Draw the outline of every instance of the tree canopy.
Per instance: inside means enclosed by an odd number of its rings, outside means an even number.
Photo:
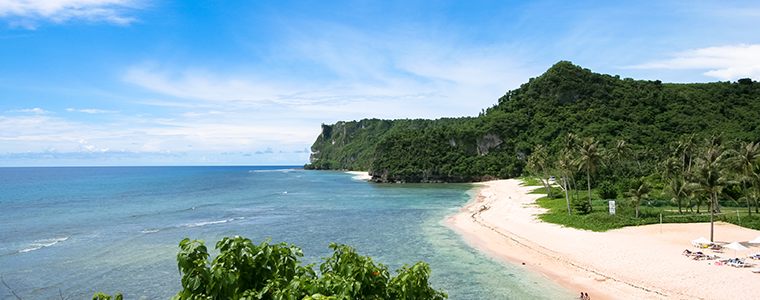
[[[204,241],[185,239],[179,243],[180,250],[177,254],[178,268],[181,275],[182,290],[174,296],[172,300],[247,300],[260,299],[283,300],[317,300],[390,299],[423,300],[439,300],[448,298],[446,293],[432,288],[429,281],[431,270],[427,264],[418,262],[410,266],[406,265],[396,271],[398,276],[391,276],[386,266],[374,263],[371,258],[360,256],[353,247],[334,243],[329,246],[334,252],[332,256],[324,259],[317,272],[314,268],[316,264],[301,266],[298,259],[304,255],[300,248],[288,243],[270,244],[268,239],[259,245],[252,244],[251,240],[237,236],[224,238],[216,243],[216,248],[220,253],[212,262],[208,262],[209,254]],[[122,299],[122,295],[118,293],[114,296],[98,292],[92,299]]]
[[[369,119],[326,125],[312,147],[312,161],[305,168],[320,169],[369,170],[377,181],[430,182],[478,181],[483,179],[516,177],[521,174],[526,163],[525,159],[536,145],[544,145],[550,156],[556,156],[564,147],[565,138],[570,132],[582,140],[593,136],[601,148],[614,149],[619,141],[626,141],[618,155],[633,156],[645,168],[650,157],[669,150],[665,148],[685,135],[694,135],[694,140],[722,133],[725,139],[752,142],[760,141],[760,84],[750,79],[728,82],[681,84],[669,84],[658,81],[646,81],[595,73],[566,61],[560,61],[544,73],[502,96],[495,105],[482,111],[478,117],[448,118],[433,120],[387,120]]]

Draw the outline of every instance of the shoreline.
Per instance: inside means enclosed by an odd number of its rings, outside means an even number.
[[[368,181],[372,179],[372,177],[367,173],[369,172],[351,171],[344,171],[345,173],[353,175],[353,178],[359,180]]]
[[[476,196],[455,214],[446,218],[445,224],[461,234],[470,245],[484,252],[517,265],[522,265],[574,292],[587,292],[592,299],[755,299],[760,289],[755,283],[760,279],[760,274],[751,273],[750,268],[739,269],[731,267],[713,265],[711,261],[694,261],[680,254],[685,249],[695,250],[689,241],[709,234],[709,223],[648,225],[611,230],[603,233],[574,229],[540,221],[536,216],[547,211],[534,203],[543,194],[528,194],[533,190],[541,187],[523,187],[520,180],[511,179],[477,183],[484,186],[478,189]],[[744,228],[727,223],[715,222],[716,243],[725,244],[737,241],[751,249],[737,252],[728,249],[718,255],[724,258],[739,257],[760,251],[760,244],[750,244],[746,242],[760,235],[760,231]],[[760,261],[747,260],[753,263],[760,267]]]

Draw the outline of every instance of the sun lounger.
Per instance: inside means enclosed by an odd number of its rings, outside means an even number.
[[[692,257],[693,260],[714,260],[718,258],[716,255],[709,255],[701,254],[697,254]]]
[[[741,260],[737,262],[730,262],[729,265],[735,267],[740,268],[744,268],[754,266],[754,264],[745,263],[743,260]]]
[[[734,267],[741,268],[745,268],[754,266],[754,264],[742,263],[738,263],[734,265]]]
[[[752,269],[751,271],[754,273],[760,273],[760,269]]]

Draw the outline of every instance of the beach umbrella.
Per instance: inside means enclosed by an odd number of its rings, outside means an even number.
[[[712,242],[703,237],[698,238],[700,239],[692,240],[691,243],[696,247],[701,244],[711,244]]]
[[[760,243],[760,237],[757,238],[753,240],[747,241],[750,243]]]
[[[750,249],[746,247],[737,242],[734,242],[727,245],[723,246],[725,248],[734,249],[735,251],[735,257],[736,255],[736,251],[742,251]]]

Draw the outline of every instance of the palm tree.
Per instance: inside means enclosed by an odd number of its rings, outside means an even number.
[[[697,151],[697,146],[694,141],[695,135],[691,134],[692,135],[686,135],[682,136],[678,142],[676,151],[681,155],[682,164],[683,168],[682,172],[689,172],[691,169],[693,154]],[[688,164],[687,161],[687,155],[688,157]]]
[[[760,158],[760,152],[758,152],[758,147],[759,143],[748,142],[742,142],[738,150],[732,151],[733,156],[731,160],[731,164],[733,168],[740,176],[740,178],[747,203],[748,213],[751,217],[750,197],[747,188],[747,181],[751,181],[751,174],[754,168],[755,163],[758,158]]]
[[[636,206],[636,218],[640,217],[639,216],[639,207],[642,200],[648,198],[651,187],[647,181],[645,177],[639,177],[641,178],[634,179],[632,183],[628,192],[626,193],[634,203]]]
[[[593,138],[587,138],[580,146],[579,151],[578,166],[579,170],[584,169],[587,174],[588,200],[591,207],[591,211],[593,212],[593,208],[591,200],[590,174],[595,171],[597,166],[603,164],[604,156],[604,149],[598,147],[598,141],[594,143]]]
[[[671,197],[671,201],[675,202],[678,206],[679,213],[682,213],[682,205],[683,201],[689,198],[689,194],[690,192],[688,183],[684,181],[679,178],[675,178],[666,185],[663,190],[663,194],[669,195]]]
[[[622,169],[623,163],[625,161],[631,156],[631,151],[625,140],[618,140],[615,146],[608,151],[609,159],[616,162],[619,167],[614,170],[618,171]],[[616,176],[620,176],[620,172],[616,172]]]
[[[567,139],[565,141],[565,150],[567,150],[567,156],[569,163],[571,167],[575,164],[578,147],[580,142],[580,138],[576,134],[572,133],[568,133]],[[577,185],[574,176],[574,172],[568,171],[573,188],[571,188],[575,190],[575,194],[574,198],[571,192],[570,196],[573,200],[579,198]],[[568,182],[568,187],[570,184]]]
[[[630,149],[627,144],[625,140],[618,140],[614,148],[613,147],[610,154],[610,158],[613,159],[618,162],[621,162],[628,158],[630,154]]]
[[[681,177],[682,174],[681,165],[677,159],[673,157],[670,157],[661,163],[660,167],[661,171],[660,174],[664,181],[669,182],[674,179]]]
[[[756,213],[760,213],[759,209],[760,199],[760,159],[758,159],[753,167],[753,169],[750,173],[750,178],[751,182],[755,185],[754,194],[755,211]]]
[[[528,159],[527,168],[537,174],[540,180],[546,189],[547,195],[550,199],[553,199],[551,188],[548,182],[548,177],[545,181],[541,175],[543,174],[546,178],[546,169],[548,162],[548,155],[545,148],[540,144],[535,146],[534,151]]]
[[[567,176],[568,173],[571,172],[572,167],[571,160],[569,156],[568,151],[564,150],[558,155],[557,161],[557,168],[562,174],[561,178],[566,197],[567,209],[569,215],[572,215],[570,206],[569,191],[569,184]]]
[[[693,183],[687,182],[688,186],[689,184],[688,190],[690,191],[689,195],[690,203],[692,199],[693,200],[697,208],[696,213],[699,214],[701,205],[705,203],[706,202],[705,195],[708,195],[697,185],[693,185]]]
[[[690,184],[692,187],[699,188],[709,195],[709,199],[711,218],[711,236],[710,240],[713,241],[714,233],[714,214],[716,211],[720,213],[720,207],[718,203],[718,197],[729,182],[726,176],[727,153],[720,144],[715,142],[715,136],[712,141],[708,140],[708,147],[703,151],[702,156],[697,158],[697,168],[690,173]]]

